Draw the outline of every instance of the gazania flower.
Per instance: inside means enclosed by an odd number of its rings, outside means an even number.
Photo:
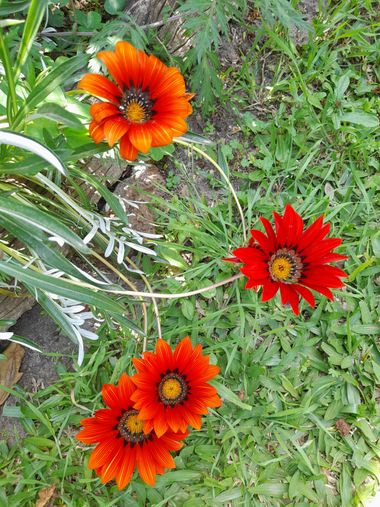
[[[98,57],[106,66],[113,80],[97,74],[86,74],[77,87],[107,101],[93,104],[89,110],[93,119],[89,128],[90,135],[96,143],[106,140],[111,148],[119,140],[121,157],[128,160],[135,160],[139,152],[147,153],[151,147],[158,147],[170,144],[174,137],[183,135],[188,129],[185,119],[191,114],[192,108],[188,101],[194,96],[186,93],[184,79],[179,70],[173,67],[168,67],[153,55],[148,56],[127,42],[118,42],[114,51],[105,51],[98,53]]]
[[[240,271],[249,278],[245,288],[256,288],[263,287],[262,296],[262,301],[270,300],[280,290],[282,304],[290,303],[294,314],[299,315],[299,299],[304,298],[311,307],[315,307],[315,299],[310,289],[317,291],[333,301],[333,295],[330,289],[345,286],[341,279],[347,276],[345,272],[338,267],[330,266],[331,262],[348,258],[332,251],[343,242],[338,238],[325,238],[330,230],[330,224],[323,224],[323,216],[319,217],[315,222],[305,229],[303,219],[287,204],[283,218],[274,212],[275,231],[267,219],[260,218],[267,234],[255,229],[251,231],[252,238],[248,247],[239,248],[233,251],[235,258],[225,260],[245,263]]]
[[[138,418],[144,420],[144,431],[150,433],[153,429],[159,437],[169,430],[176,432],[185,432],[189,425],[199,430],[201,426],[201,416],[208,412],[208,407],[219,407],[221,402],[216,389],[207,383],[220,372],[219,367],[209,364],[209,357],[202,355],[202,348],[200,343],[193,348],[189,337],[185,337],[177,346],[173,353],[167,342],[161,339],[157,341],[155,353],[145,352],[142,359],[133,359],[134,364],[138,372],[133,378],[137,388],[130,398],[134,401],[134,408],[140,411]]]
[[[106,483],[115,478],[119,490],[125,488],[130,481],[136,466],[142,479],[149,485],[155,485],[156,474],[162,474],[166,468],[175,468],[175,464],[170,452],[179,450],[182,446],[180,442],[187,436],[187,432],[178,433],[168,432],[159,437],[152,431],[144,433],[142,421],[138,417],[140,412],[132,407],[131,396],[135,390],[135,386],[131,378],[123,373],[117,385],[105,384],[102,390],[103,399],[109,408],[96,411],[94,416],[80,421],[84,428],[75,436],[78,440],[86,444],[98,443],[91,455],[88,465],[90,469],[95,469],[102,482]]]

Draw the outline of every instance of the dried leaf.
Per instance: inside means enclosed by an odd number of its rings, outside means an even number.
[[[56,489],[55,485],[53,485],[40,490],[39,492],[35,507],[43,507],[47,506],[49,502],[52,498],[54,494]]]
[[[0,385],[2,385],[10,388],[19,381],[22,376],[22,374],[19,370],[22,360],[24,356],[24,349],[20,345],[15,343],[11,343],[6,349],[3,353],[5,359],[0,360]],[[0,389],[0,407],[5,401],[10,394]]]

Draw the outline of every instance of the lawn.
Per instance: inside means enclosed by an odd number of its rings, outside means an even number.
[[[98,341],[86,340],[83,364],[78,365],[76,351],[64,365],[59,354],[52,354],[60,378],[52,384],[31,393],[14,384],[12,392],[18,399],[17,407],[5,408],[5,415],[18,418],[27,436],[13,445],[0,441],[0,506],[59,505],[76,506],[232,507],[377,506],[380,500],[369,500],[379,491],[380,463],[379,189],[380,89],[379,3],[369,0],[344,0],[294,7],[286,1],[236,2],[236,13],[231,11],[231,2],[217,1],[227,23],[224,27],[219,10],[209,1],[179,1],[188,21],[184,38],[194,30],[196,41],[186,53],[172,54],[154,26],[143,33],[134,26],[122,37],[182,70],[189,90],[195,90],[193,115],[188,118],[191,132],[202,137],[197,145],[191,135],[163,150],[153,149],[153,158],[165,183],[152,195],[141,192],[154,216],[156,237],[148,246],[156,251],[156,256],[134,249],[133,262],[145,273],[149,286],[135,282],[145,292],[175,294],[211,287],[198,295],[166,299],[146,300],[146,319],[138,298],[119,296],[116,303],[126,305],[136,331],[110,311],[97,313],[104,319],[97,329]],[[192,430],[174,457],[176,468],[158,476],[154,487],[146,485],[136,473],[125,490],[119,491],[114,481],[104,485],[88,466],[92,447],[75,440],[82,420],[104,406],[101,395],[102,384],[116,384],[123,372],[135,374],[131,358],[141,356],[143,347],[153,352],[159,333],[173,347],[187,335],[220,367],[220,374],[212,381],[223,401],[222,407],[209,409],[200,430]],[[289,203],[309,226],[322,214],[331,227],[330,236],[344,239],[337,251],[349,258],[337,264],[348,274],[344,287],[333,289],[334,301],[315,293],[315,309],[302,300],[298,317],[277,296],[262,303],[261,292],[245,288],[246,276],[216,287],[212,286],[237,274],[241,266],[224,260],[244,244],[244,227],[263,230],[259,217],[273,221],[273,210],[282,216]],[[71,34],[68,38],[34,39],[28,73],[39,67],[38,52],[45,43],[47,65],[64,54],[88,53],[92,70],[97,72],[95,51],[112,48],[121,36],[107,33],[109,24],[120,22],[117,14],[104,14],[98,2],[75,16],[78,30],[96,32],[90,36]],[[74,88],[87,69],[82,64],[69,85],[53,91],[49,101],[63,106],[64,90],[69,101],[89,103],[88,96]],[[68,193],[86,209],[93,209],[74,178],[84,179],[83,171],[70,152]],[[66,122],[64,134],[71,142],[70,149],[78,150],[84,141],[89,155],[106,153],[107,145],[94,145],[84,132],[72,133]],[[48,122],[33,130],[33,124],[17,130],[64,154],[62,145],[55,147],[55,129],[49,137]],[[1,175],[0,208],[12,191],[6,168],[16,162],[7,157]],[[84,224],[64,210],[66,227],[84,237]],[[8,85],[0,68],[1,114],[5,117]],[[43,194],[32,202],[58,216],[60,204],[51,205]],[[32,278],[24,280],[15,266],[12,272],[0,269],[5,282],[16,274],[29,291]],[[7,34],[11,49],[17,47],[19,25],[10,25]],[[13,256],[10,247],[2,248],[3,254],[26,265],[28,255]],[[58,5],[49,7],[53,21],[63,9]],[[25,19],[27,9],[4,17]],[[49,170],[46,175],[59,186],[63,182]],[[87,161],[86,152],[80,152],[76,160]],[[0,219],[0,225],[9,232],[9,223]],[[91,27],[95,14],[104,16]],[[63,126],[54,122],[57,137]],[[103,200],[116,205],[107,193]],[[146,326],[146,338],[137,331]],[[97,308],[91,299],[82,303]],[[37,176],[28,172],[25,182]],[[198,30],[206,22],[203,37]],[[27,195],[24,185],[20,195]]]

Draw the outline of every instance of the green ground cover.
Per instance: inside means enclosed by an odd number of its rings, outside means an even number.
[[[256,292],[244,290],[244,279],[183,300],[160,301],[162,336],[174,344],[187,335],[204,345],[205,352],[222,368],[216,383],[224,405],[207,416],[201,431],[193,431],[175,459],[177,468],[158,478],[155,488],[147,487],[137,476],[122,493],[113,484],[104,486],[86,466],[90,452],[74,439],[81,419],[102,406],[100,391],[103,383],[116,383],[122,372],[132,373],[130,357],[141,354],[141,338],[102,324],[99,341],[88,347],[83,365],[69,372],[58,362],[60,380],[32,395],[15,388],[21,401],[14,413],[27,431],[27,437],[11,448],[1,441],[0,506],[33,505],[40,489],[56,485],[55,505],[82,506],[158,506],[187,507],[212,506],[360,506],[379,489],[380,465],[380,336],[378,303],[380,242],[379,231],[379,75],[378,4],[364,0],[329,2],[312,20],[313,34],[308,43],[296,46],[292,37],[281,25],[243,26],[242,33],[252,38],[252,51],[240,55],[238,64],[220,70],[222,88],[205,121],[205,132],[221,142],[219,152],[214,146],[203,148],[226,168],[237,191],[248,225],[257,228],[260,215],[271,219],[272,209],[282,214],[285,203],[290,203],[310,223],[323,213],[332,227],[332,236],[345,240],[339,251],[350,256],[344,265],[349,277],[346,288],[336,291],[334,303],[320,296],[313,311],[303,301],[299,318],[281,305],[278,298],[262,304]],[[223,261],[242,241],[242,226],[231,196],[212,167],[178,146],[168,160],[160,161],[172,170],[164,196],[152,198],[161,235],[157,250],[168,263],[141,257],[141,263],[155,291],[179,293],[184,279],[189,291],[233,276],[236,267]],[[149,306],[148,350],[153,348],[157,335],[155,318]],[[227,118],[232,129],[226,137],[220,130],[220,118]],[[208,183],[207,199],[197,182]],[[264,79],[257,79],[265,61]],[[188,186],[185,198],[178,190]]]

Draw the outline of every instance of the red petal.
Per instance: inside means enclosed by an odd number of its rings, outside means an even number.
[[[278,290],[279,286],[280,285],[276,282],[273,282],[269,281],[263,285],[262,297],[261,298],[262,302],[265,302],[273,298],[276,294]]]
[[[104,384],[102,388],[102,395],[103,399],[107,406],[111,407],[109,408],[120,409],[121,407],[121,402],[119,398],[119,394],[118,389],[115,385],[109,384]]]
[[[292,286],[295,291],[300,294],[300,296],[304,298],[313,309],[315,306],[315,299],[313,295],[310,290],[305,287],[301,286],[297,284],[295,284]]]

